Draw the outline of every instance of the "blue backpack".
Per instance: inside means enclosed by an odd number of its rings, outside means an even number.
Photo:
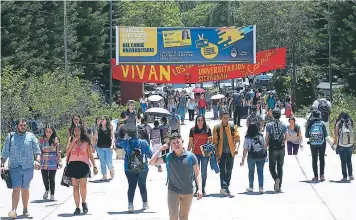
[[[191,170],[191,177],[192,181],[194,180],[194,176],[193,161],[193,154],[189,151],[187,151],[187,154],[189,166]],[[167,180],[166,185],[168,184],[170,175],[170,162],[172,158],[172,153],[168,153],[166,156],[166,162],[167,176]]]
[[[314,123],[313,124],[310,129],[309,134],[309,140],[311,145],[323,145],[325,141],[323,129],[323,123],[319,121]]]

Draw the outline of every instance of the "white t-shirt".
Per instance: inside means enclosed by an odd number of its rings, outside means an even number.
[[[314,110],[315,109],[318,109],[319,105],[319,100],[323,100],[327,101],[327,106],[328,104],[329,108],[331,108],[331,104],[330,101],[329,101],[324,98],[320,98],[322,99],[315,100],[312,106]]]

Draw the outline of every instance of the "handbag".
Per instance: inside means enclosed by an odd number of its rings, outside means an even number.
[[[70,154],[68,158],[67,157],[67,162],[63,172],[63,175],[61,181],[61,185],[64,186],[68,187],[72,186],[72,184],[71,177],[68,177],[66,173],[67,173],[67,168],[69,163],[68,163],[70,156]]]
[[[10,169],[9,171],[8,169],[4,171],[1,175],[1,179],[5,181],[6,184],[8,189],[12,189],[12,183],[10,175]],[[9,151],[10,153],[11,147],[11,142],[13,135],[13,133],[10,133]]]

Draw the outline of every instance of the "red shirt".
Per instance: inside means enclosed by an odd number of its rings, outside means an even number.
[[[196,131],[194,126],[193,128],[190,129],[190,137],[193,138],[193,147],[192,152],[197,155],[202,155],[202,153],[200,147],[200,146],[205,144],[208,142],[208,138],[212,136],[212,133],[210,128],[207,128],[207,130],[203,130],[197,129]]]
[[[206,108],[207,104],[205,99],[200,99],[198,103],[198,108]]]

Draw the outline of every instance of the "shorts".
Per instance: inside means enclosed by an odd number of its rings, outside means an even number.
[[[32,182],[34,172],[34,168],[31,168],[23,169],[22,166],[18,166],[20,167],[12,168],[10,170],[10,178],[12,183],[13,189],[21,187],[20,188],[27,190],[28,188],[29,190],[30,184],[31,180]]]
[[[69,177],[77,179],[85,178],[89,178],[91,177],[90,173],[91,174],[89,165],[84,162],[80,161],[71,161],[67,166],[66,171],[66,175]]]

